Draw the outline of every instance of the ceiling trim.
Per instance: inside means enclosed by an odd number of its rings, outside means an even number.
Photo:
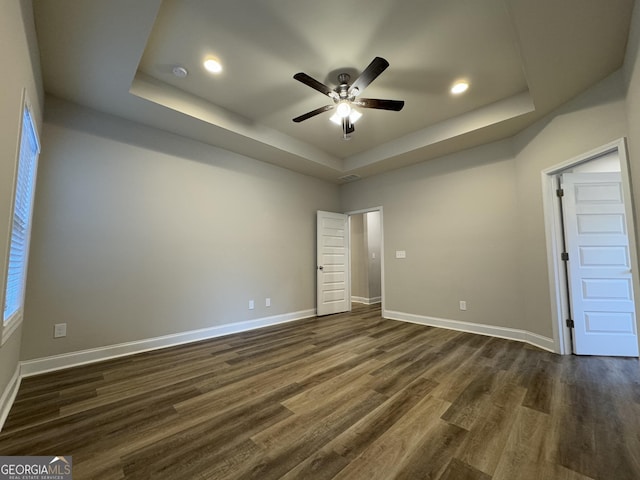
[[[209,124],[245,137],[245,139],[278,149],[319,165],[333,169],[338,173],[343,171],[343,164],[342,160],[312,146],[225,109],[215,105],[210,102],[155,79],[141,72],[137,72],[133,80],[129,92],[139,97]]]
[[[441,122],[437,124],[415,132],[372,149],[345,159],[345,172],[368,166],[412,152],[430,147],[438,143],[508,120],[533,112],[535,108],[531,96],[527,91]]]

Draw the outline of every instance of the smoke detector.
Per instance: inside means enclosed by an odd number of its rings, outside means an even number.
[[[187,69],[181,66],[174,66],[172,70],[173,75],[179,78],[183,78],[187,77],[188,73]]]

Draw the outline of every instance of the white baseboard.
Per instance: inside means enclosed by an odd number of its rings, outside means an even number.
[[[111,359],[128,355],[189,343],[289,322],[311,317],[316,315],[315,309],[301,311],[207,328],[136,341],[107,346],[25,361],[21,361],[21,377],[26,377],[57,370]]]
[[[8,384],[5,388],[0,397],[0,431],[1,431],[8,416],[15,399],[18,392],[21,380],[21,371],[20,364],[18,364],[12,377]]]
[[[352,296],[351,299],[352,302],[360,303],[370,305],[381,303],[381,296],[368,298],[356,296]]]
[[[516,329],[452,320],[393,311],[387,310],[381,313],[384,318],[437,327],[477,334],[501,338],[523,342],[533,345],[553,353],[557,353],[554,340],[528,331]]]

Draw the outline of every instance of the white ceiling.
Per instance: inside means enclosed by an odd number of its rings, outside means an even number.
[[[371,175],[512,135],[622,66],[633,0],[329,0],[318,2],[294,0],[55,0],[33,0],[45,89],[50,94],[118,116],[146,124],[331,181],[348,174]],[[365,109],[350,141],[341,140],[341,129],[329,121],[330,113],[324,113],[298,124],[292,118],[330,103],[325,96],[292,78],[301,71],[334,88],[340,71],[352,74],[352,80],[378,55],[391,64],[365,91],[362,97],[405,100],[405,108],[399,112]],[[219,57],[225,70],[213,76],[201,66],[205,56]],[[470,91],[457,97],[448,93],[452,82],[462,78],[471,81]],[[189,71],[187,78],[175,78],[171,69],[179,64]]]

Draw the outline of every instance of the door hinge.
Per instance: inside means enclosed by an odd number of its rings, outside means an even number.
[[[568,252],[562,252],[561,255],[561,260],[564,261],[569,261],[569,256]]]
[[[573,319],[566,319],[566,326],[569,328],[575,328],[575,323]]]
[[[559,197],[563,197],[564,195],[564,190],[562,188],[558,188],[556,191],[556,195]]]

